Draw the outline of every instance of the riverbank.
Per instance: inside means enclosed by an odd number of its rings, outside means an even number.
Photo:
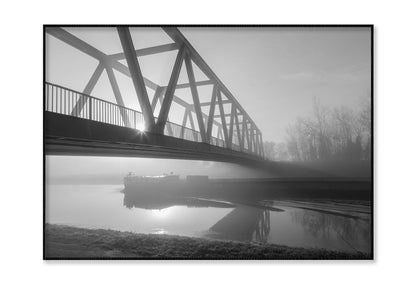
[[[45,224],[45,259],[152,259],[372,259],[372,255],[363,253],[354,253],[330,251],[322,249],[293,248],[285,246],[270,244],[260,244],[225,241],[167,235],[140,234],[99,229],[87,229],[61,225]]]

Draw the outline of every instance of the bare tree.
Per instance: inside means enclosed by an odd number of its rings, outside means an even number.
[[[294,161],[301,161],[301,155],[300,150],[298,144],[298,140],[296,132],[296,130],[293,126],[289,125],[287,129],[288,138],[286,142],[287,146],[288,154],[289,154],[289,158]]]
[[[281,143],[277,143],[275,148],[276,154],[276,160],[281,161],[288,161],[289,159],[289,155],[287,147],[287,144],[283,142],[279,142]]]
[[[363,157],[365,159],[371,159],[372,145],[371,134],[371,123],[372,119],[371,102],[370,96],[367,95],[362,97],[360,103],[361,101],[361,111],[359,112],[358,121],[361,128],[362,134]]]
[[[276,143],[271,141],[265,141],[263,144],[264,151],[265,157],[269,160],[275,160],[276,156]]]
[[[337,159],[369,159],[371,151],[371,103],[367,100],[363,100],[359,112],[343,106],[331,109],[323,105],[315,98],[313,108],[313,115],[309,117],[298,117],[294,124],[290,125],[287,129],[288,138],[286,142],[286,150],[288,158],[295,161],[307,161]]]

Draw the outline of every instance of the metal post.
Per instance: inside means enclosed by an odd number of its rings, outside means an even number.
[[[100,77],[104,70],[104,66],[100,63],[97,67],[87,84],[84,89],[82,93],[87,95],[90,96],[92,92]],[[86,101],[82,98],[84,97],[80,97],[73,108],[71,114],[73,116],[79,116],[79,115],[83,108]]]
[[[228,140],[228,131],[226,122],[225,118],[224,111],[221,94],[221,91],[218,91],[217,94],[219,106],[221,118],[223,130],[224,137],[224,141],[226,145],[227,149],[229,147]]]
[[[88,99],[89,107],[89,120],[92,120],[92,98],[90,95]]]
[[[185,58],[185,63],[188,75],[193,102],[197,120],[202,141],[206,143],[207,142],[205,128],[203,119],[202,114],[199,98],[196,85],[195,84],[195,78],[193,70],[192,63],[188,55],[186,55]]]
[[[158,132],[163,133],[165,125],[167,120],[171,105],[173,99],[176,86],[179,76],[183,61],[183,57],[185,52],[185,48],[183,45],[178,52],[172,72],[168,85],[166,89],[165,96],[159,113],[157,122],[156,127]]]
[[[145,121],[145,131],[153,131],[155,124],[153,116],[153,112],[151,107],[147,93],[146,88],[142,74],[138,62],[137,57],[132,40],[129,29],[128,27],[119,27],[117,28],[125,56],[129,69],[133,83],[142,111]]]
[[[120,114],[124,123],[124,124],[126,127],[130,127],[130,124],[128,118],[125,114],[126,114],[124,110],[124,102],[122,98],[121,93],[116,80],[114,73],[112,68],[107,67],[106,69],[109,80],[111,85],[118,105],[123,107],[120,107],[119,108]]]
[[[218,88],[216,84],[214,84],[213,89],[210,105],[209,116],[208,115],[207,128],[207,135],[206,133],[207,139],[210,139],[212,134],[213,118],[215,110]]]

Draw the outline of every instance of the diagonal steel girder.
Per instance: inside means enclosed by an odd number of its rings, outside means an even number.
[[[165,52],[176,50],[180,47],[175,43],[171,43],[169,44],[160,45],[136,50],[135,49],[135,53],[137,57],[151,55],[160,53]],[[124,52],[120,53],[119,53],[108,55],[111,59],[120,60],[121,60],[126,58]]]
[[[176,58],[169,82],[165,92],[165,96],[159,112],[157,122],[155,127],[157,132],[163,133],[164,128],[166,124],[171,105],[174,97],[174,94],[184,58],[185,50],[184,46],[181,46]]]
[[[194,48],[180,31],[175,27],[163,27],[164,30],[176,43],[185,45],[191,58],[194,62],[213,82],[217,84],[226,97],[232,101],[240,111],[244,113],[252,125],[256,128],[258,128],[254,122],[239,103],[228,89],[216,75],[209,66]]]
[[[86,95],[90,96],[92,91],[99,79],[105,68],[100,62],[97,67],[87,84],[82,93],[86,94]],[[85,99],[79,99],[73,109],[71,113],[72,116],[79,116],[83,108],[87,102],[87,100]]]
[[[106,54],[82,40],[63,29],[58,27],[48,27],[46,30],[47,33],[57,38],[71,46],[96,59],[105,64],[109,67],[113,68],[121,73],[130,77],[130,73],[128,67],[117,61],[113,59]],[[155,90],[158,86],[157,84],[146,78],[143,79],[147,87],[152,88],[150,89]]]
[[[139,102],[145,121],[145,131],[152,131],[155,125],[152,108],[149,99],[144,81],[132,40],[130,32],[128,27],[119,27],[117,28],[122,46],[128,66],[134,86]]]
[[[256,132],[256,136],[259,135],[257,142],[259,147],[258,150],[260,153],[263,151],[261,139],[261,132],[250,117],[231,93],[182,34],[177,28],[169,27],[163,27],[165,31],[176,43],[152,47],[141,50],[134,50],[136,56],[143,56],[176,49],[180,46],[184,47],[194,63],[208,76],[209,80],[200,82],[194,82],[193,87],[201,85],[207,85],[212,84],[218,87],[220,92],[222,92],[229,100],[222,103],[230,102],[238,110],[239,114],[244,116],[250,124],[250,128]],[[80,39],[63,29],[58,27],[49,27],[45,29],[47,33],[57,38],[71,46],[96,59],[100,62],[99,64],[107,70],[110,68],[114,69],[127,76],[132,78],[129,68],[117,61],[126,56],[119,54],[108,55]],[[173,94],[173,89],[169,99],[183,106],[191,111],[196,113],[195,105],[187,103]],[[144,85],[151,89],[155,90],[161,87],[143,76]],[[192,83],[176,85],[175,83],[176,88],[183,88],[192,87]],[[254,131],[251,131],[251,135],[250,144],[255,144]],[[97,74],[99,74],[101,67],[98,68],[90,81],[94,81]],[[203,119],[207,120],[210,118],[206,114],[202,113]],[[221,123],[213,120],[213,124],[222,127]],[[209,103],[200,103],[200,106],[205,106]],[[232,113],[228,114],[223,113],[223,115],[232,115]],[[238,122],[235,127],[240,127]],[[161,122],[166,119],[163,116]],[[161,116],[168,115],[166,113]],[[89,88],[87,84],[86,88]]]
[[[254,133],[254,129],[257,135],[261,135],[261,132],[255,123],[248,114],[239,103],[228,89],[216,75],[195,49],[193,47],[181,32],[175,27],[163,27],[164,31],[172,38],[172,40],[178,44],[183,44],[187,49],[188,54],[192,60],[205,74],[212,82],[214,84],[218,85],[220,90],[231,102],[234,107],[247,119],[250,124],[253,131],[251,131],[252,140],[255,140]],[[263,145],[258,142],[256,146],[258,147],[258,151],[255,152],[261,152]],[[228,136],[228,140],[226,136],[225,138],[231,145],[232,136]],[[226,113],[221,113],[222,116]],[[224,121],[221,122],[224,123]],[[239,127],[239,125],[236,126]]]
[[[128,67],[117,61],[120,55],[117,54],[109,55],[106,54],[70,33],[63,29],[58,27],[48,27],[45,32],[62,41],[76,49],[98,60],[101,66],[113,68],[126,76],[131,77]],[[173,96],[173,101],[186,108],[192,110],[190,111],[195,112],[192,104],[190,104],[176,96]],[[156,91],[156,89],[162,87],[155,83],[145,77],[143,77],[146,86]],[[213,83],[209,81],[196,82],[196,86],[203,85],[208,85]],[[178,84],[176,88],[186,88],[190,87],[190,83],[186,84]],[[220,126],[220,123],[214,120],[214,125]],[[136,51],[136,52],[143,56],[142,52]],[[203,115],[206,119],[207,116],[204,113]],[[90,95],[90,92],[85,94]]]

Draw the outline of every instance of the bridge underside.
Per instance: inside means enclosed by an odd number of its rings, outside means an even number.
[[[190,141],[162,135],[146,132],[141,132],[135,129],[117,126],[113,125],[45,111],[45,155],[54,155],[91,156],[143,157],[175,159],[186,159],[229,162],[252,165],[257,162],[261,162],[261,159],[249,154],[215,146],[209,144]]]

